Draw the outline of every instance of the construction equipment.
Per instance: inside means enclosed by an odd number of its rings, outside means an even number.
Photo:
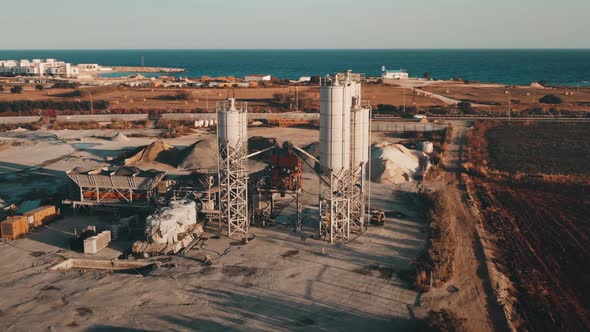
[[[380,210],[373,210],[371,214],[371,221],[370,219],[371,224],[379,226],[383,226],[385,221],[385,211],[378,209]]]

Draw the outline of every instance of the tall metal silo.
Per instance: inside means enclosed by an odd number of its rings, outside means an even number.
[[[230,237],[237,233],[247,238],[249,225],[247,189],[248,174],[246,166],[247,146],[248,141],[247,132],[247,103],[237,106],[234,97],[220,103],[217,106],[217,130],[218,156],[219,198],[219,214],[220,225],[227,225],[228,233]]]
[[[355,94],[357,90],[356,81],[352,79],[349,72],[344,74],[337,74],[333,76],[328,76],[321,80],[320,85],[320,168],[325,180],[320,180],[319,225],[319,236],[327,239],[332,242],[336,239],[348,239],[350,234],[350,226],[351,178],[350,174],[351,158],[351,111]]]
[[[362,232],[365,219],[365,206],[366,186],[365,186],[367,166],[369,162],[370,137],[370,107],[360,106],[360,102],[352,109],[351,124],[351,164],[350,173],[351,177],[350,188],[350,212],[351,226],[353,231]]]

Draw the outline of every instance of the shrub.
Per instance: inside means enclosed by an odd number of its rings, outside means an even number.
[[[62,82],[55,82],[52,87],[58,89],[74,89],[78,87],[80,85],[76,83]]]
[[[559,104],[563,103],[563,100],[559,97],[555,95],[551,94],[547,95],[546,95],[539,99],[540,104],[541,103],[548,104]]]
[[[15,94],[19,94],[21,93],[23,89],[22,86],[20,86],[16,85],[18,86],[13,86],[10,90],[10,92]]]
[[[3,92],[5,90],[3,86],[0,86],[0,92]]]
[[[35,89],[39,91],[43,90],[44,88],[45,87],[41,84],[37,84],[36,86],[35,84]]]
[[[8,112],[12,111],[16,112],[25,111],[23,112],[39,109],[45,110],[49,109],[61,111],[72,110],[70,111],[90,110],[90,101],[64,101],[42,100],[35,101],[27,100],[18,100],[16,101],[0,101],[0,112]],[[106,110],[110,105],[109,101],[103,100],[96,100],[93,104],[94,110]]]
[[[465,319],[461,318],[451,311],[446,309],[442,309],[439,311],[435,311],[431,310],[426,318],[427,328],[422,330],[429,331],[443,331],[447,332],[456,331],[466,331],[465,323]]]
[[[192,99],[192,95],[190,93],[186,92],[183,91],[176,94],[176,99],[179,100],[186,100],[184,101],[190,100]]]
[[[457,104],[457,105],[460,111],[465,114],[469,114],[473,113],[473,110],[470,102],[462,101]]]
[[[387,104],[379,104],[377,107],[377,113],[390,114],[392,114],[397,113],[397,109],[396,106]]]

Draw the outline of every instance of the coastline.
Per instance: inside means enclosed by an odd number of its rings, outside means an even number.
[[[112,69],[110,72],[126,72],[149,73],[179,73],[186,72],[186,69],[182,68],[166,67],[152,67],[130,66],[104,66]],[[104,72],[108,72],[110,71],[106,71]]]

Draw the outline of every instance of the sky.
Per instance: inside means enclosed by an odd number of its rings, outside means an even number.
[[[338,0],[101,0],[97,1],[77,0],[3,0],[0,24],[0,49],[16,50],[31,49],[290,49],[375,48],[379,49],[494,48],[590,48],[589,20],[590,0]]]

